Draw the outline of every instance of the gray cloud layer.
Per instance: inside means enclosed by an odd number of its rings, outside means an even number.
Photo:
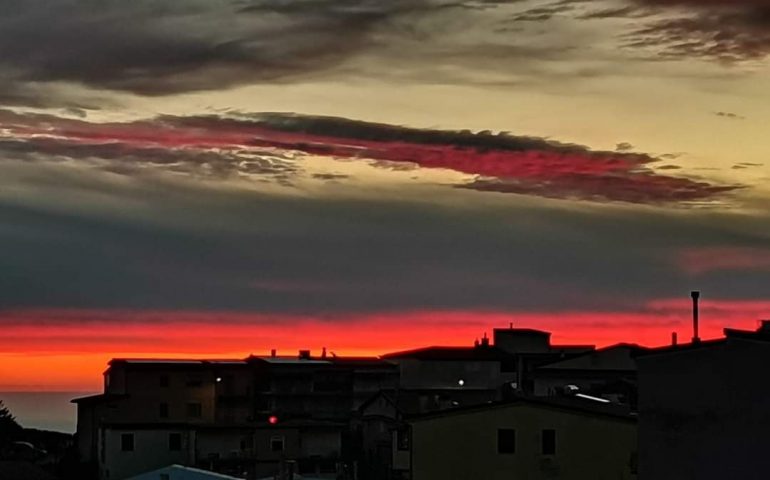
[[[442,0],[316,0],[294,1],[256,0],[182,0],[164,4],[148,0],[125,2],[0,0],[0,104],[13,105],[97,108],[106,102],[102,90],[113,90],[151,96],[210,89],[219,89],[234,85],[298,81],[338,70],[339,75],[358,75],[444,82],[518,83],[528,78],[564,77],[565,68],[556,68],[554,62],[569,65],[574,78],[596,69],[596,53],[587,47],[596,39],[561,22],[545,31],[529,24],[550,21],[559,15],[577,22],[588,19],[637,18],[640,26],[625,37],[626,47],[652,49],[664,58],[701,57],[725,62],[763,58],[770,49],[768,5],[763,2],[665,2],[649,0],[612,8],[603,2],[590,3],[583,0],[550,1],[526,10],[524,0],[505,0],[485,2]],[[90,90],[90,94],[77,96],[64,85],[79,85]],[[647,19],[653,10],[663,14]]]
[[[252,310],[270,312],[329,312],[399,310],[422,308],[539,309],[631,309],[651,299],[678,296],[696,285],[718,297],[751,299],[766,296],[770,272],[707,272],[695,278],[679,269],[675,260],[681,248],[728,245],[766,249],[770,239],[767,219],[710,213],[673,213],[600,208],[579,210],[520,204],[500,208],[468,201],[466,208],[454,209],[388,200],[346,201],[277,197],[255,193],[217,191],[140,176],[129,182],[116,182],[104,173],[67,175],[59,167],[25,164],[22,186],[35,194],[0,201],[0,248],[4,273],[0,278],[0,306],[7,307],[29,306]],[[102,199],[75,207],[80,199]]]

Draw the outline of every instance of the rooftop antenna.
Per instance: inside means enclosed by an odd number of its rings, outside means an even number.
[[[693,334],[692,343],[700,343],[699,332],[699,307],[698,302],[700,295],[700,291],[692,291],[691,296],[693,304]]]

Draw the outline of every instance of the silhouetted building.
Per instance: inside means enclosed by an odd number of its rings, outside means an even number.
[[[539,365],[530,373],[533,383],[533,395],[538,396],[557,396],[565,394],[565,390],[576,388],[581,393],[607,399],[615,403],[627,404],[635,408],[637,400],[637,371],[635,356],[649,349],[631,344],[619,344],[580,354],[573,357]]]
[[[770,384],[764,376],[766,367],[770,364],[770,322],[765,322],[757,332],[724,329],[725,338],[651,350],[637,357],[639,384],[639,402],[640,480],[696,480],[727,479],[758,480],[770,477],[770,463],[768,433],[770,429]]]
[[[351,448],[351,420],[363,400],[383,389],[394,389],[397,384],[397,369],[393,364],[374,358],[312,357],[305,350],[296,357],[254,356],[244,360],[190,360],[114,359],[105,373],[105,390],[104,394],[73,400],[78,406],[77,442],[81,458],[92,463],[100,479],[117,480],[172,464],[196,466],[225,473],[247,474],[251,478],[273,475],[290,462],[296,472],[335,473],[361,453],[355,443]]]

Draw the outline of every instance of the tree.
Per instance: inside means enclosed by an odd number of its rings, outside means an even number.
[[[22,431],[22,427],[17,422],[15,418],[7,407],[3,403],[0,399],[0,444],[4,443],[12,439]]]

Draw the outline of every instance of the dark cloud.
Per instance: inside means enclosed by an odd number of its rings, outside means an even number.
[[[729,112],[725,112],[719,111],[721,112],[716,112],[715,115],[720,117],[737,120],[744,120],[747,118],[746,117],[733,113]]]
[[[575,7],[568,2],[561,2],[548,5],[529,9],[516,15],[511,19],[516,22],[540,22],[549,20],[560,14],[572,11]]]
[[[502,133],[424,130],[361,122],[335,118],[276,115],[262,115],[256,122],[284,132],[292,132],[293,137],[270,137],[256,141],[258,145],[270,146],[335,156],[370,158],[392,162],[407,162],[426,168],[443,168],[478,176],[478,179],[462,187],[475,190],[514,193],[559,198],[638,203],[670,203],[711,200],[741,187],[731,185],[716,185],[706,182],[657,174],[650,167],[659,160],[649,155],[639,153],[594,151],[585,146],[564,144],[540,138],[516,136]]]
[[[761,2],[709,2],[704,6],[694,2],[639,1],[622,7],[581,0],[564,0],[530,7],[518,0],[473,1],[451,0],[307,0],[291,1],[259,0],[181,0],[166,4],[145,0],[126,2],[96,2],[85,0],[40,1],[0,0],[0,104],[87,110],[108,106],[111,91],[157,96],[259,83],[297,82],[320,78],[369,78],[469,84],[509,84],[577,79],[618,69],[596,64],[599,59],[585,42],[593,39],[587,32],[561,25],[547,32],[536,24],[556,17],[589,19],[630,18],[640,25],[624,39],[626,46],[648,50],[657,58],[703,57],[728,62],[761,58],[768,52],[768,5]],[[567,76],[560,63],[571,65]],[[464,31],[461,40],[454,33]],[[680,12],[688,6],[692,13]]]
[[[93,2],[82,0],[51,2],[0,0],[0,85],[6,85],[0,98],[6,104],[33,100],[29,84],[52,82],[73,82],[95,88],[121,90],[147,95],[159,95],[260,81],[270,81],[329,68],[352,53],[368,46],[367,34],[373,26],[399,14],[434,7],[428,2],[349,0],[324,0],[289,2],[261,1],[238,1],[208,2],[197,0],[182,0],[166,4],[143,0],[128,2]],[[444,8],[446,4],[440,3],[434,8]]]
[[[609,8],[603,8],[590,11],[578,17],[585,20],[598,19],[623,18],[630,18],[635,19],[647,17],[655,13],[649,9],[641,8],[635,5],[628,5],[628,6]]]
[[[671,7],[674,14],[661,19],[651,21],[626,36],[627,46],[636,48],[653,49],[658,57],[666,59],[697,58],[716,61],[726,64],[765,59],[770,53],[770,2],[763,0],[637,0],[642,5],[663,8]]]
[[[386,168],[402,167],[452,170],[477,177],[461,187],[475,190],[514,193],[553,198],[639,203],[643,204],[697,202],[714,200],[741,187],[734,185],[719,185],[656,173],[652,167],[659,159],[642,153],[595,151],[583,145],[566,144],[542,138],[519,136],[503,133],[419,129],[330,117],[319,117],[290,114],[244,114],[228,116],[163,116],[148,120],[125,123],[93,123],[44,115],[22,115],[0,111],[0,124],[9,136],[0,146],[2,150],[28,156],[38,153],[56,157],[99,158],[119,161],[121,166],[154,165],[193,173],[202,169],[214,174],[247,173],[282,175],[285,182],[295,170],[290,160],[276,157],[291,156],[292,152],[369,161]]]
[[[618,143],[616,146],[616,151],[623,152],[625,152],[630,151],[634,149],[634,145],[631,144],[627,142],[621,142],[623,143]]]

